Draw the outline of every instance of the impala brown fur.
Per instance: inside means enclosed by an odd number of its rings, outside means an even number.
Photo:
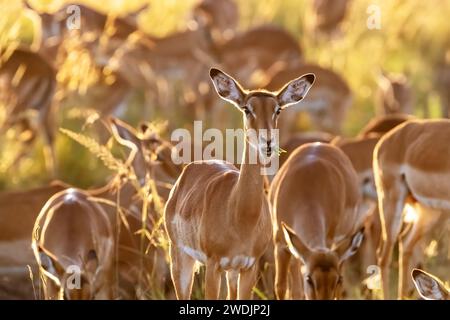
[[[361,230],[365,217],[357,207],[360,198],[360,194],[357,175],[348,157],[339,149],[329,144],[317,143],[310,143],[297,148],[277,174],[271,186],[269,194],[273,217],[276,267],[276,277],[275,284],[277,299],[287,298],[289,272],[291,276],[290,294],[291,298],[324,299],[339,299],[342,286],[342,270],[343,262],[355,253],[361,243],[363,235]],[[305,265],[304,282],[300,269],[301,264]]]
[[[32,249],[46,283],[44,286],[46,299],[112,299],[116,298],[114,273],[115,249],[115,237],[111,221],[104,209],[98,204],[86,201],[90,195],[71,188],[68,193],[64,192],[54,195],[46,204],[41,211],[35,223],[33,230]],[[77,285],[76,280],[70,284],[71,269],[75,266],[81,271],[78,287],[72,288],[68,285]]]
[[[408,120],[414,119],[414,116],[406,114],[396,113],[398,114],[389,114],[381,116],[376,117],[370,120],[359,132],[358,136],[363,137],[367,137],[371,135],[382,135],[386,133],[400,124]]]
[[[378,257],[378,262],[381,269],[384,297],[389,299],[389,269],[394,246],[400,236],[400,244],[399,288],[398,297],[403,299],[407,294],[408,275],[412,268],[411,259],[413,248],[418,245],[425,235],[435,228],[437,223],[442,215],[450,212],[450,186],[449,182],[450,162],[450,147],[448,141],[450,134],[450,120],[410,120],[391,131],[382,138],[377,145],[374,152],[374,169],[382,229],[382,241],[379,248]],[[403,213],[404,205],[408,201],[410,205],[410,209],[414,214],[414,219],[407,221]],[[409,224],[408,231],[400,233],[403,226]]]
[[[271,239],[271,224],[268,204],[264,192],[264,177],[261,173],[262,166],[260,162],[253,164],[249,162],[250,148],[256,148],[260,154],[272,156],[276,143],[273,135],[276,128],[278,115],[283,108],[302,99],[306,95],[314,80],[314,75],[309,74],[291,81],[278,92],[254,91],[246,91],[230,76],[217,69],[211,69],[210,75],[219,96],[235,105],[243,113],[244,129],[268,130],[271,135],[252,144],[246,136],[243,162],[239,171],[234,165],[221,161],[197,161],[186,166],[171,192],[165,210],[165,224],[170,240],[170,256],[172,279],[179,299],[186,299],[190,298],[194,269],[198,262],[206,265],[205,299],[218,299],[221,274],[227,272],[229,299],[249,299],[256,280],[258,261],[263,254]]]
[[[313,73],[317,76],[317,81],[308,96],[298,105],[298,110],[302,110],[307,112],[311,121],[312,127],[316,130],[324,131],[336,134],[340,133],[348,109],[352,102],[352,92],[344,77],[338,74],[331,69],[322,67],[315,64],[302,64],[298,65],[287,65],[273,76],[265,87],[270,90],[280,87],[284,83],[296,74]],[[283,139],[287,139],[294,126],[296,117],[296,109],[291,109],[290,112],[282,117],[280,123]]]

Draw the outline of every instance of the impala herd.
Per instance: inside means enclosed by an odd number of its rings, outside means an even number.
[[[420,269],[425,257],[423,248],[435,232],[445,227],[450,209],[450,119],[418,119],[411,115],[414,105],[412,89],[405,75],[380,74],[376,102],[378,116],[370,121],[355,138],[338,137],[353,100],[350,87],[343,77],[331,69],[306,61],[296,39],[279,26],[263,25],[244,32],[237,31],[238,15],[237,5],[231,0],[201,0],[193,10],[188,29],[162,37],[151,36],[138,29],[136,18],[146,7],[125,16],[111,17],[81,4],[81,30],[68,30],[65,23],[67,6],[52,14],[39,12],[27,4],[25,8],[39,15],[41,22],[38,32],[41,42],[37,52],[20,46],[3,56],[0,65],[0,97],[7,112],[0,129],[2,133],[13,127],[32,134],[21,141],[29,146],[42,132],[48,174],[53,177],[59,172],[54,147],[60,103],[69,95],[88,95],[97,90],[102,93],[95,108],[108,130],[109,137],[129,152],[122,168],[103,188],[83,190],[56,180],[49,185],[25,191],[5,191],[0,193],[0,298],[95,299],[192,298],[195,279],[204,283],[204,299],[218,299],[222,296],[221,285],[225,274],[228,299],[250,299],[262,285],[278,299],[342,299],[348,295],[347,273],[351,266],[365,270],[371,265],[379,268],[381,298],[391,299],[392,259],[398,242],[398,299],[413,297],[413,287],[422,299],[449,299],[449,290],[440,279]],[[180,165],[173,161],[174,146],[144,121],[136,129],[117,118],[127,104],[128,96],[137,88],[146,89],[145,102],[169,119],[180,112],[190,120],[205,119],[219,127],[239,110],[244,128],[242,163],[238,166],[221,160],[203,160]],[[76,38],[105,78],[88,89],[75,92],[57,81],[59,70],[71,53],[66,44]],[[347,1],[315,1],[316,32],[333,33],[346,14]],[[299,133],[296,128],[297,112],[307,112],[315,131]],[[280,156],[281,167],[274,176],[264,176],[265,161]],[[255,140],[249,135],[252,131],[268,133]],[[219,104],[216,94],[235,109]],[[29,110],[37,110],[35,119],[27,115]],[[144,232],[161,235],[158,241]],[[196,276],[200,264],[206,268]],[[258,155],[252,163],[252,152]]]

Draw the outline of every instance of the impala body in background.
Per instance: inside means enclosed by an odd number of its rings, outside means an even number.
[[[0,100],[3,105],[5,110],[4,119],[4,123],[0,123],[0,132],[4,132],[11,127],[17,125],[21,126],[22,131],[31,130],[31,136],[24,142],[29,146],[36,136],[36,132],[40,132],[44,143],[44,153],[45,159],[49,172],[54,173],[55,159],[53,147],[55,136],[54,110],[55,102],[54,97],[56,86],[56,76],[55,71],[49,63],[38,54],[23,48],[17,48],[9,55],[4,55],[0,64]],[[37,117],[30,116],[29,111],[36,111]]]
[[[378,88],[376,104],[376,108],[377,114],[382,115],[397,114],[401,113],[408,114],[413,114],[414,98],[413,90],[405,75],[401,74],[381,74],[378,79]]]
[[[292,154],[295,149],[304,144],[309,143],[317,142],[328,143],[333,140],[334,136],[328,133],[319,131],[310,131],[306,132],[300,132],[293,134],[281,144],[282,148],[285,152],[280,155],[280,166],[287,161],[288,157]]]
[[[219,44],[233,37],[237,28],[239,20],[239,10],[235,0],[202,0],[193,8],[192,16],[193,20],[198,24],[199,28],[206,30],[212,39],[213,43]]]
[[[362,200],[359,210],[364,210],[368,212],[368,216],[365,223],[365,233],[364,240],[356,258],[360,258],[359,262],[362,274],[366,273],[367,268],[372,265],[377,265],[377,259],[376,252],[381,236],[381,224],[378,211],[378,200],[373,171],[373,152],[377,143],[382,136],[400,124],[414,117],[404,114],[395,114],[377,117],[371,120],[360,132],[356,138],[348,138],[338,137],[330,143],[340,148],[348,157],[352,163],[358,176],[358,182],[361,190]]]
[[[40,210],[51,196],[61,191],[58,209],[61,212],[71,205],[73,191],[89,194],[89,198],[78,198],[78,202],[87,207],[100,205],[107,214],[112,224],[116,227],[117,200],[119,195],[119,204],[126,224],[121,226],[118,239],[119,247],[118,265],[119,271],[119,297],[123,299],[133,299],[140,296],[141,292],[136,291],[140,281],[148,281],[148,285],[157,298],[158,294],[171,293],[165,288],[169,275],[164,252],[160,247],[154,248],[152,244],[144,257],[140,254],[141,236],[137,232],[142,228],[141,213],[142,203],[137,196],[137,189],[118,175],[102,188],[85,190],[67,189],[72,186],[56,181],[50,186],[21,191],[0,193],[0,245],[2,249],[0,255],[0,266],[2,279],[0,287],[5,288],[11,287],[13,281],[17,284],[15,289],[17,298],[39,298],[39,292],[34,293],[27,266],[31,266],[35,281],[39,278],[34,257],[30,248],[32,229]],[[171,144],[165,141],[143,124],[138,131],[120,120],[111,119],[110,126],[116,140],[126,144],[127,142],[135,145],[137,151],[131,164],[139,181],[144,181],[148,172],[154,178],[158,194],[163,202],[167,199],[170,188],[167,186],[173,184],[181,171],[181,167],[174,164],[171,159]],[[159,218],[153,206],[149,206],[149,217],[146,224],[146,230],[153,230]],[[147,154],[148,150],[154,155],[156,160],[148,161]],[[145,269],[142,277],[140,268],[141,258]],[[150,246],[149,240],[145,238],[143,244],[145,248]],[[63,235],[59,235],[61,241],[65,241]],[[11,294],[4,297],[10,298],[15,296]],[[57,205],[51,205],[50,210]],[[106,205],[105,200],[110,202]],[[149,288],[144,286],[145,291]],[[36,282],[35,287],[39,288]]]
[[[380,235],[379,223],[378,219],[377,206],[377,197],[372,166],[373,158],[373,151],[381,136],[371,136],[360,138],[337,138],[331,142],[335,146],[341,149],[350,160],[357,174],[358,180],[358,184],[362,197],[358,210],[367,211],[367,219],[365,225],[365,235],[364,242],[366,245],[369,241],[371,245],[370,253],[364,250],[364,254],[369,254],[370,258],[368,262],[364,263],[364,268],[371,264],[376,264],[376,250]]]
[[[0,193],[0,299],[32,299],[36,298],[33,289],[33,284],[37,287],[38,279],[38,269],[31,248],[31,235],[35,221],[41,209],[49,198],[56,193],[65,189],[64,185],[55,182],[53,185],[45,186],[25,191],[9,191]],[[27,266],[30,266],[35,279],[30,279],[30,275]]]
[[[448,89],[450,85],[450,49],[445,54],[445,58],[436,66],[435,77],[435,85],[439,94],[440,98],[441,106],[441,116],[444,118],[450,118],[450,92]]]
[[[389,271],[394,245],[399,240],[399,283],[398,298],[407,296],[408,276],[412,268],[411,263],[411,258],[413,250],[436,225],[442,215],[450,212],[450,144],[448,143],[450,135],[450,120],[410,120],[387,133],[378,143],[374,152],[374,171],[377,190],[382,230],[382,239],[379,249],[378,262],[381,269],[384,297],[389,299]],[[403,215],[404,205],[408,202],[409,207]],[[407,227],[405,232],[401,232],[402,227]]]
[[[314,25],[315,31],[327,34],[335,33],[339,29],[340,25],[344,20],[347,14],[348,9],[350,1],[348,0],[313,0],[314,20]]]
[[[372,119],[362,128],[358,134],[359,137],[368,137],[372,135],[382,135],[388,132],[400,124],[408,120],[414,119],[414,116],[405,114],[397,113],[399,114],[390,114],[376,117]]]
[[[210,75],[219,96],[232,104],[242,112],[245,130],[267,130],[268,134],[265,138],[261,137],[257,141],[250,141],[247,133],[242,164],[239,171],[233,164],[222,161],[197,161],[186,166],[172,190],[165,208],[164,216],[166,229],[170,240],[170,259],[172,279],[179,299],[190,299],[195,264],[199,262],[206,265],[205,299],[219,299],[221,275],[225,270],[227,275],[229,299],[249,299],[256,280],[258,262],[271,240],[271,222],[268,204],[264,191],[264,177],[261,171],[262,165],[259,158],[256,163],[250,163],[250,148],[256,149],[258,153],[271,157],[278,146],[274,137],[277,119],[282,109],[301,100],[307,93],[314,81],[314,75],[309,74],[293,80],[285,85],[279,92],[255,91],[246,91],[232,78],[218,69],[211,69]]]
[[[328,144],[318,143],[304,144],[294,151],[274,178],[269,194],[269,199],[272,208],[275,250],[276,271],[275,290],[278,299],[284,299],[287,294],[289,273],[291,277],[290,291],[292,298],[323,299],[339,299],[342,286],[342,267],[345,260],[355,253],[361,243],[363,235],[361,229],[366,218],[358,209],[360,194],[357,175],[349,159],[341,150]],[[301,265],[305,265],[304,281],[300,270]]]
[[[269,90],[273,90],[277,88],[297,74],[314,73],[317,77],[317,82],[311,90],[308,96],[300,103],[295,108],[291,108],[288,113],[281,117],[280,127],[284,131],[279,135],[285,139],[289,138],[289,133],[296,130],[294,128],[296,117],[296,111],[304,111],[310,116],[312,127],[317,130],[328,132],[335,134],[340,133],[345,119],[346,113],[352,102],[352,93],[349,86],[344,78],[332,70],[313,64],[301,64],[297,66],[288,65],[273,76],[269,83],[264,87]]]

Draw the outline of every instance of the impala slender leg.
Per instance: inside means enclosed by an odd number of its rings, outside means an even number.
[[[381,274],[383,291],[383,299],[389,299],[389,270],[394,247],[400,233],[402,225],[402,214],[408,190],[403,181],[401,176],[394,178],[392,176],[388,177],[389,173],[384,173],[383,178],[389,178],[385,181],[392,179],[388,184],[381,181],[383,191],[379,193],[379,199],[380,217],[382,224],[382,238],[380,242],[380,246],[378,252],[378,263],[381,270]],[[377,181],[377,188],[379,191],[380,187]]]
[[[258,265],[258,261],[256,261],[254,265],[249,269],[244,271],[241,271],[239,279],[239,295],[238,299],[241,300],[248,300],[252,298],[252,290],[256,283],[257,277]]]
[[[237,298],[238,284],[239,276],[239,272],[235,270],[231,270],[226,273],[228,290],[228,294],[227,299],[230,300],[236,300]]]
[[[410,274],[414,266],[415,261],[414,256],[417,250],[415,250],[422,240],[424,236],[430,232],[435,227],[441,216],[441,211],[415,204],[415,206],[417,213],[417,219],[411,229],[399,240],[399,277],[398,298],[401,299],[408,298],[412,290],[412,285],[410,279]]]
[[[205,299],[210,300],[217,300],[220,294],[221,276],[221,272],[217,263],[209,259],[206,264],[206,270],[205,293]]]
[[[185,300],[190,299],[193,281],[194,270],[195,264],[195,260],[190,257],[182,252],[172,244],[170,246],[170,255],[171,259],[170,263],[172,280],[175,288],[177,299],[181,300]]]

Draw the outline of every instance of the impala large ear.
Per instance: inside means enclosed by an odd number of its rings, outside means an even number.
[[[357,232],[353,236],[350,241],[345,241],[338,246],[335,250],[340,258],[339,263],[341,264],[346,260],[355,254],[359,248],[364,238],[364,227]]]
[[[413,269],[412,274],[413,281],[416,288],[422,298],[426,300],[444,300],[448,298],[449,294],[448,290],[446,289],[444,285],[439,279],[432,275],[422,270],[418,269]]]
[[[311,251],[302,241],[295,232],[294,230],[289,227],[283,222],[281,224],[285,240],[291,253],[298,259],[299,259],[305,264]]]
[[[65,273],[64,269],[57,260],[48,255],[43,251],[39,247],[39,264],[43,271],[49,279],[51,279],[59,288],[61,285],[60,277]]]
[[[109,127],[114,138],[118,143],[130,149],[131,150],[126,163],[129,164],[133,161],[138,151],[138,146],[140,146],[140,140],[137,133],[135,129],[124,122],[111,116],[108,120]]]
[[[210,76],[214,85],[216,91],[221,98],[231,103],[240,108],[244,100],[245,92],[237,81],[230,76],[224,72],[213,67],[210,71]]]
[[[111,117],[107,120],[113,136],[118,143],[125,146],[129,146],[127,142],[131,142],[135,144],[139,143],[138,133],[135,129],[126,123],[114,117]]]
[[[281,89],[277,95],[279,105],[283,108],[299,102],[305,97],[309,90],[312,86],[315,80],[315,74],[306,74],[289,82]]]

